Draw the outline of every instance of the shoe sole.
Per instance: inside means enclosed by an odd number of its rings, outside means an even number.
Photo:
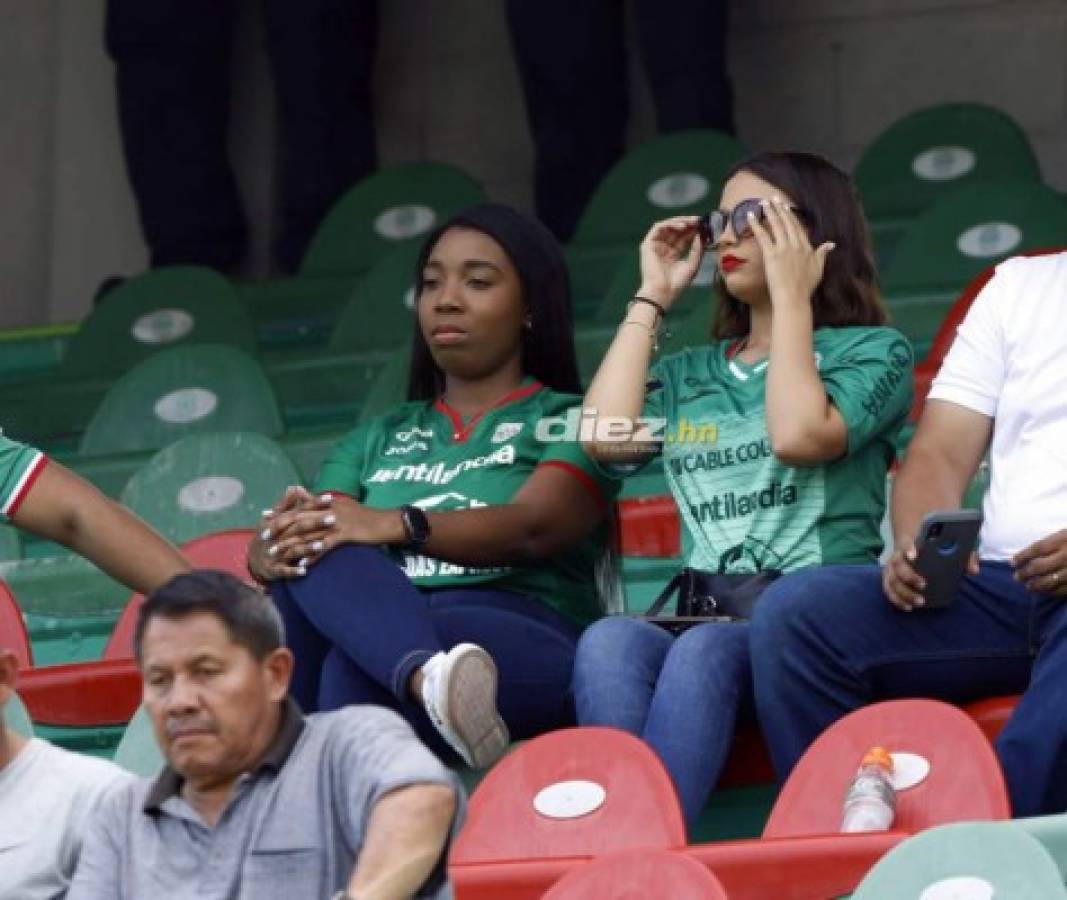
[[[451,673],[448,679],[447,718],[455,734],[469,750],[474,768],[483,769],[493,765],[506,751],[510,739],[507,727],[497,711],[496,701],[497,687],[497,669],[491,657],[482,648],[472,647],[462,651],[451,665]]]

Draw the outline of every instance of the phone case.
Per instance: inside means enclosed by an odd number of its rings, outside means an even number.
[[[932,512],[924,518],[916,545],[917,556],[914,565],[915,570],[926,579],[926,587],[923,592],[926,609],[937,609],[949,606],[966,571],[968,559],[976,544],[982,519],[978,510],[964,509]]]

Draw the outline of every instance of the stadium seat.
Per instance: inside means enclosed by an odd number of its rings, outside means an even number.
[[[272,505],[288,486],[299,483],[299,474],[279,446],[269,438],[245,432],[221,432],[187,437],[157,453],[131,480],[122,494],[122,502],[147,522],[179,544],[210,532],[255,526],[262,510]]]
[[[686,344],[672,343],[664,332],[675,332],[679,323],[694,314],[705,327],[697,343],[706,344],[710,339],[710,325],[714,308],[717,303],[713,286],[717,271],[715,255],[709,252],[705,254],[701,266],[689,287],[679,295],[672,307],[666,323],[666,328],[661,331],[661,355],[680,348]],[[636,245],[620,263],[604,286],[595,320],[602,325],[617,326],[623,319],[627,306],[640,284],[640,268]]]
[[[653,222],[670,216],[703,213],[716,206],[725,175],[733,165],[745,156],[745,150],[732,136],[709,130],[692,130],[660,135],[630,151],[605,175],[583,213],[576,230],[571,246],[582,246],[625,243],[631,253],[636,253],[636,243],[647,231]]]
[[[365,396],[359,412],[358,423],[362,424],[406,401],[411,362],[410,345],[404,345],[395,351],[388,362],[380,369],[372,386]]]
[[[147,778],[156,775],[164,763],[164,759],[155,738],[150,719],[144,707],[140,706],[130,720],[116,748],[113,760],[119,766],[138,776]]]
[[[248,545],[254,535],[254,530],[234,529],[204,535],[181,545],[181,551],[195,568],[206,568],[222,570],[251,583],[246,563]],[[103,651],[103,659],[123,659],[132,658],[134,654],[134,634],[139,611],[144,601],[144,595],[134,593],[126,604]]]
[[[895,122],[869,144],[853,172],[883,263],[892,253],[892,245],[910,220],[948,192],[962,186],[972,187],[984,181],[1009,178],[1039,182],[1041,177],[1036,157],[1022,128],[1006,114],[988,106],[972,103],[952,103],[921,109]]]
[[[544,900],[636,900],[640,898],[660,897],[675,900],[728,900],[726,892],[719,881],[708,869],[677,851],[648,849],[627,851],[601,857],[574,870],[555,884],[544,896]]]
[[[484,200],[485,194],[481,186],[457,168],[439,163],[419,162],[379,170],[354,186],[339,199],[318,228],[301,262],[300,274],[317,276],[360,273],[369,269],[404,241],[420,243],[430,231],[461,209]]]
[[[97,729],[103,726],[125,726],[141,701],[142,685],[139,670],[132,659],[117,660],[97,660],[33,667],[19,672],[19,691],[35,725],[79,729]]]
[[[378,262],[359,281],[351,297],[343,308],[329,341],[329,351],[334,352],[352,352],[364,350],[375,350],[409,344],[415,324],[415,268],[421,245],[409,242],[399,246]]]
[[[937,827],[908,839],[882,858],[865,877],[853,895],[853,900],[885,900],[889,898],[914,898],[918,900],[991,900],[996,897],[1017,900],[1054,900],[1067,897],[1059,870],[1040,842],[1022,829],[1004,823],[970,822]]]
[[[996,263],[986,267],[969,282],[954,302],[940,323],[934,336],[928,353],[919,362],[914,371],[915,382],[913,403],[910,419],[917,422],[933,381],[955,338],[957,330],[974,300],[995,273]],[[1029,257],[1055,254],[1067,251],[1067,245],[1030,250],[1020,255]]]
[[[26,737],[34,737],[34,727],[29,715],[17,691],[10,697],[3,710],[4,723],[7,727]]]
[[[0,524],[0,562],[5,562],[17,560],[22,557],[22,543],[18,530],[12,526]]]
[[[80,450],[85,456],[159,449],[187,435],[217,430],[246,431],[276,436],[282,432],[282,419],[271,385],[256,360],[239,350],[219,344],[189,344],[165,351],[143,361],[117,381],[101,403],[82,438]]]
[[[1041,843],[1059,869],[1061,880],[1067,882],[1067,815],[1060,814],[1011,820],[1011,827],[1021,829]]]
[[[179,343],[198,342],[219,342],[254,353],[255,343],[251,322],[232,285],[225,277],[210,269],[188,266],[155,269],[130,279],[109,292],[105,300],[95,308],[72,337],[60,367],[60,376],[67,378],[120,374],[147,357]]]
[[[902,239],[883,280],[890,310],[896,314],[905,306],[921,306],[929,310],[929,321],[934,328],[923,325],[923,336],[932,337],[958,292],[987,266],[1027,251],[1067,243],[1067,199],[1039,183],[1016,180],[998,180],[952,191],[920,215]]]
[[[19,605],[5,582],[0,581],[0,648],[13,652],[20,670],[32,666],[32,651],[29,637]]]
[[[680,523],[676,504],[672,495],[655,495],[646,497],[624,498],[618,502],[618,517],[620,533],[619,551],[622,556],[647,557],[678,557],[681,551]]]
[[[344,425],[297,432],[291,432],[281,437],[279,443],[296,467],[303,483],[309,485],[313,484],[322,463],[331,449],[350,429]]]
[[[899,792],[895,828],[913,833],[939,824],[970,819],[1004,819],[1012,815],[1002,771],[985,735],[968,715],[952,705],[933,700],[910,699],[877,703],[859,709],[830,726],[806,751],[783,787],[765,827],[764,838],[831,833],[840,828],[843,797],[864,753],[873,745],[882,745],[891,751],[917,755],[929,764],[929,773],[919,784]]]
[[[680,849],[686,843],[685,825],[671,778],[653,752],[637,738],[613,729],[591,727],[554,731],[520,745],[491,769],[470,798],[467,821],[452,847],[450,870],[458,899],[540,897],[544,890],[578,862],[607,853],[636,848]]]

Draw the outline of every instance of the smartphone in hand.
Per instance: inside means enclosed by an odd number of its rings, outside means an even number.
[[[968,560],[976,545],[981,522],[981,513],[976,509],[934,510],[923,519],[916,542],[916,557],[912,566],[927,581],[923,594],[925,602],[923,609],[939,609],[949,606],[967,569]]]

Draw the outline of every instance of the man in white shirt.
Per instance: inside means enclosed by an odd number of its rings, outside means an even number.
[[[871,700],[920,695],[959,703],[997,694],[1025,694],[996,744],[1017,816],[1067,810],[1067,488],[1067,253],[1006,261],[975,300],[938,375],[892,492],[894,552],[883,570],[861,566],[812,569],[781,578],[760,598],[751,631],[755,688],[761,724],[779,774],[784,778],[813,739],[836,719]],[[992,481],[985,497],[978,555],[948,608],[924,610],[924,582],[912,566],[920,522],[930,511],[956,508],[988,449]]]
[[[51,900],[65,896],[79,854],[87,818],[99,799],[111,788],[132,777],[109,762],[65,751],[39,739],[28,739],[9,728],[4,721],[4,708],[14,692],[17,664],[13,654],[0,646],[0,900]]]

